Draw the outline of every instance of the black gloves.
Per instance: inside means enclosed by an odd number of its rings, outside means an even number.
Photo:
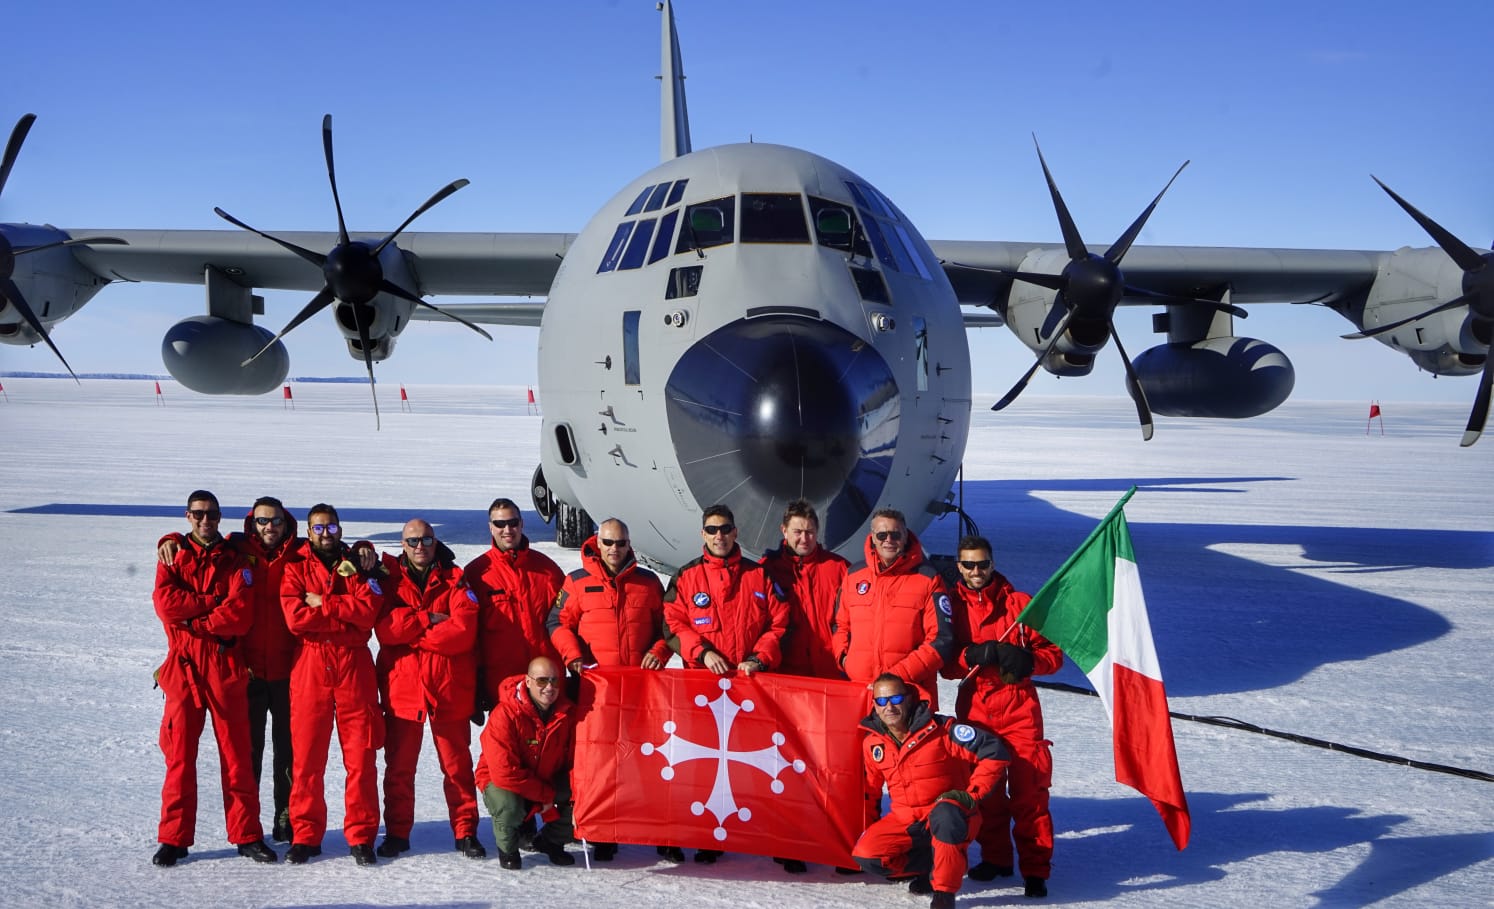
[[[957,789],[945,792],[939,798],[940,801],[950,800],[958,803],[967,813],[975,811],[976,801],[972,795],[966,790]]]
[[[1000,667],[1003,680],[1010,684],[1020,681],[1029,677],[1033,673],[1034,663],[1030,651],[1019,646],[1003,643],[999,643],[995,645],[997,652],[996,662]]]
[[[998,647],[1003,646],[993,642],[983,642],[969,645],[965,650],[965,661],[969,666],[983,665],[995,665],[998,661]]]

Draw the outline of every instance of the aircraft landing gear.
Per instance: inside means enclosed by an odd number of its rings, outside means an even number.
[[[557,501],[555,505],[556,542],[564,548],[579,549],[582,545],[595,531],[595,526],[585,510]]]

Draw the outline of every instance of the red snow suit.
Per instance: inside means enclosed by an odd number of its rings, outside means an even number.
[[[344,835],[349,845],[372,844],[378,831],[379,813],[376,755],[385,738],[373,660],[367,644],[382,609],[384,597],[380,581],[353,571],[347,574],[327,568],[308,542],[302,542],[285,568],[280,596],[288,628],[302,641],[291,674],[294,769],[290,807],[294,843],[320,847],[327,825],[324,774],[335,720],[346,773]],[[324,598],[319,609],[305,603],[305,593],[318,593]],[[340,556],[352,570],[352,553],[345,545]]]
[[[852,567],[841,586],[835,610],[834,650],[845,676],[854,682],[872,683],[878,675],[890,671],[916,687],[933,710],[938,710],[937,673],[943,664],[953,658],[952,606],[941,577],[927,561],[917,537],[909,530],[907,548],[893,564],[882,567],[869,534],[865,543],[865,562]]]
[[[788,629],[782,643],[783,660],[779,671],[791,674],[838,680],[843,675],[835,657],[833,642],[833,624],[835,601],[849,567],[848,560],[820,546],[809,557],[800,557],[784,542],[778,549],[767,552],[761,561],[762,566],[786,596],[789,609]]]
[[[476,703],[477,598],[442,545],[421,588],[404,556],[384,555],[386,606],[375,628],[380,647],[376,664],[386,723],[384,792],[384,817],[387,835],[408,839],[414,822],[416,772],[426,719],[430,721],[432,736],[443,776],[443,788],[454,839],[475,835],[478,821],[469,720]],[[434,614],[448,616],[433,623]]]
[[[1014,837],[1022,876],[1048,879],[1053,848],[1053,826],[1048,804],[1052,777],[1051,743],[1045,739],[1042,711],[1037,691],[1030,678],[1009,685],[1002,681],[998,666],[985,666],[971,679],[968,710],[958,718],[979,724],[1003,737],[1012,753],[1006,784],[981,804],[982,830],[979,838],[983,860],[999,866],[1011,866],[1012,841]],[[1062,650],[1033,630],[1015,622],[1031,598],[1028,594],[1016,591],[1005,577],[995,572],[990,582],[978,592],[961,583],[953,586],[957,598],[953,624],[958,658],[941,670],[947,678],[962,678],[971,669],[963,654],[968,644],[1000,640],[1029,649],[1033,658],[1033,675],[1050,675],[1062,667]]]
[[[480,675],[479,697],[484,707],[497,703],[502,682],[511,675],[526,673],[529,662],[540,655],[560,660],[549,639],[546,627],[548,615],[564,579],[564,573],[550,558],[530,548],[527,535],[514,550],[502,551],[495,544],[467,565],[464,572],[467,583],[477,593],[479,606],[478,659]]]
[[[1000,738],[975,726],[932,713],[928,705],[921,703],[914,712],[907,737],[900,745],[873,711],[860,724],[868,732],[862,744],[868,812],[879,803],[884,782],[889,796],[889,812],[866,828],[852,852],[866,870],[895,878],[930,873],[934,890],[957,893],[967,868],[967,847],[979,832],[980,812],[966,812],[957,802],[939,799],[943,792],[963,789],[979,802],[998,786],[1009,754]]]
[[[581,548],[583,567],[567,576],[550,614],[548,625],[552,643],[559,652],[562,667],[579,660],[588,665],[640,667],[645,654],[651,653],[664,664],[672,655],[664,640],[663,585],[653,572],[637,564],[631,555],[616,576],[610,575],[599,555],[597,538],[594,534]]]
[[[246,708],[248,677],[237,641],[253,624],[253,573],[236,549],[222,541],[207,547],[186,536],[171,565],[158,564],[152,602],[167,636],[168,654],[155,675],[166,701],[158,740],[166,763],[158,842],[185,848],[194,844],[197,803],[196,760],[207,713],[211,713],[218,748],[228,841],[241,844],[262,839],[258,793],[251,765],[248,714]]]
[[[252,508],[244,521],[245,531],[243,535],[233,534],[229,541],[248,557],[255,574],[254,623],[242,643],[246,663],[254,678],[275,681],[289,678],[297,641],[287,627],[279,596],[280,586],[286,565],[301,543],[296,537],[298,528],[296,520],[286,513],[286,536],[274,551],[267,551],[254,530]]]
[[[547,719],[542,717],[529,696],[523,674],[505,680],[499,685],[500,699],[489,715],[481,736],[481,758],[476,773],[478,791],[485,790],[489,784],[513,793],[532,803],[532,808],[552,803],[555,797],[554,779],[571,767],[575,720],[573,703],[561,692]]]
[[[781,640],[787,628],[788,608],[775,584],[756,562],[742,556],[740,547],[735,547],[724,560],[707,552],[683,566],[671,581],[663,601],[668,630],[679,637],[679,650],[686,668],[704,668],[703,657],[707,649],[714,650],[734,666],[754,656],[766,669],[775,669],[781,662]]]

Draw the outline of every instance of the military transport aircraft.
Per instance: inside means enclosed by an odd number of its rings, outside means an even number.
[[[323,121],[322,139],[338,232],[265,233],[219,208],[233,230],[94,230],[0,223],[0,342],[54,346],[49,331],[114,280],[204,284],[209,311],[173,325],[162,344],[166,367],[182,385],[206,394],[259,394],[278,389],[290,368],[280,336],[329,309],[354,356],[372,374],[413,320],[539,326],[539,385],[545,406],[533,501],[563,544],[578,545],[596,514],[628,517],[636,548],[661,566],[677,566],[698,553],[698,517],[704,505],[723,501],[735,511],[744,550],[757,555],[778,541],[778,518],[786,501],[805,495],[821,509],[823,542],[854,558],[872,510],[887,504],[905,511],[915,532],[946,511],[968,432],[971,388],[967,327],[1005,324],[1033,352],[1033,361],[997,408],[1015,399],[1039,367],[1061,376],[1085,375],[1113,338],[1144,437],[1152,434],[1152,414],[1249,418],[1278,406],[1293,389],[1293,367],[1281,350],[1233,330],[1254,303],[1312,302],[1334,309],[1359,329],[1348,337],[1374,337],[1434,374],[1480,376],[1463,445],[1479,438],[1489,408],[1494,317],[1494,254],[1473,250],[1391,191],[1391,197],[1432,236],[1438,247],[1385,252],[1133,246],[1162,193],[1106,248],[1088,246],[1039,150],[1063,244],[926,240],[899,207],[859,174],[808,151],[758,142],[692,150],[679,45],[670,3],[662,8],[662,163],[621,188],[578,234],[477,234],[408,232],[411,221],[467,184],[452,181],[387,236],[349,234],[337,190],[331,116]],[[1118,305],[1152,305],[1168,340],[1130,360],[1112,321]],[[254,322],[261,288],[303,290],[313,296],[278,336]],[[444,295],[542,296],[544,303],[433,306],[423,298]],[[2,192],[34,118],[18,123],[0,166]]]

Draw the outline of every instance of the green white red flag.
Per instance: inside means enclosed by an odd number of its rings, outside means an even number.
[[[1038,592],[1017,619],[1059,646],[1089,679],[1105,707],[1112,727],[1116,780],[1146,795],[1154,804],[1179,851],[1187,846],[1192,825],[1180,776],[1165,691],[1123,507],[1136,490],[1133,486],[1084,542]]]

